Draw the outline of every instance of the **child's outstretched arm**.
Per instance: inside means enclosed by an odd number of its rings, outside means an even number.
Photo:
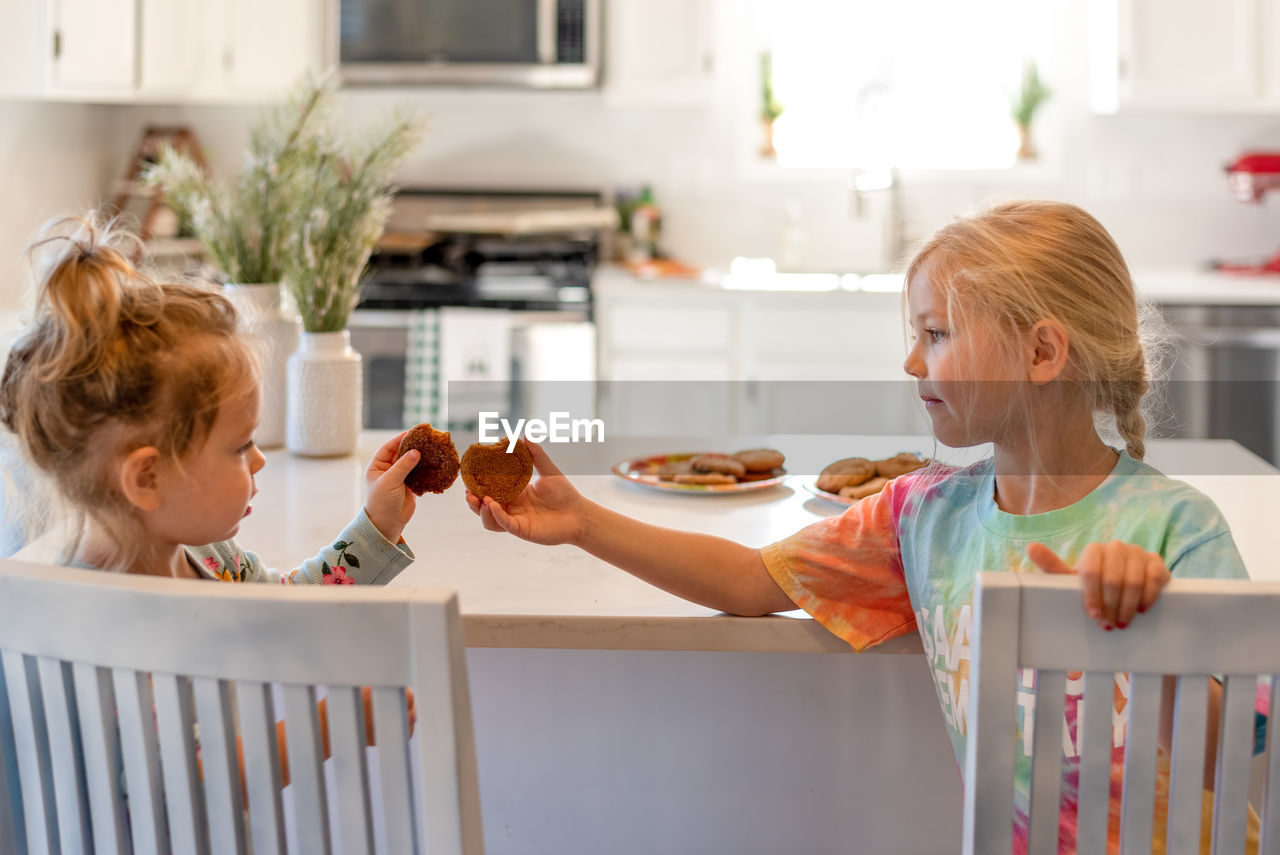
[[[692,602],[737,615],[760,615],[797,608],[767,572],[759,551],[722,538],[654,526],[614,512],[583,497],[538,444],[528,443],[538,477],[518,498],[504,507],[488,496],[482,501],[468,492],[467,503],[490,531],[505,531],[531,542],[549,545],[570,543],[656,586]]]

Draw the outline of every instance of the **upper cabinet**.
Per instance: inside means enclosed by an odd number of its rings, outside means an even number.
[[[277,97],[305,72],[319,67],[322,44],[322,4],[301,0],[17,0],[6,8],[0,40],[0,96],[93,102],[204,101],[248,101]]]
[[[1274,44],[1280,32],[1280,0],[1090,0],[1091,55],[1091,104],[1097,112],[1264,112],[1280,108],[1280,61],[1264,46]]]
[[[705,101],[710,95],[714,68],[714,0],[610,0],[605,7],[605,37],[603,95],[609,103],[631,105],[665,105],[694,104]]]

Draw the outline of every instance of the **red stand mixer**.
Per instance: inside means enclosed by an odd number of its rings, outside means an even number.
[[[1258,204],[1268,191],[1280,189],[1280,152],[1246,152],[1226,167],[1229,183],[1236,197],[1242,201]],[[1265,274],[1280,273],[1280,250],[1275,255],[1260,264],[1218,263],[1216,268],[1225,272]]]

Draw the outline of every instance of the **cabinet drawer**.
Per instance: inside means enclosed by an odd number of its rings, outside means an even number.
[[[613,306],[607,309],[607,322],[611,339],[607,344],[613,350],[668,351],[672,350],[705,352],[728,350],[732,340],[733,313],[729,308],[688,306],[670,308],[642,305]]]
[[[805,356],[838,359],[856,359],[869,358],[879,361],[889,360],[900,363],[906,352],[906,341],[900,314],[896,311],[842,309],[838,311],[807,310],[781,310],[753,313],[750,321],[749,340],[755,353],[764,356]]]

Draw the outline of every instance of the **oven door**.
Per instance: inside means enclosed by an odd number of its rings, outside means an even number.
[[[363,376],[363,412],[364,428],[402,430],[405,420],[406,372],[411,314],[409,310],[359,310],[352,314],[349,325],[352,349],[361,355]]]

